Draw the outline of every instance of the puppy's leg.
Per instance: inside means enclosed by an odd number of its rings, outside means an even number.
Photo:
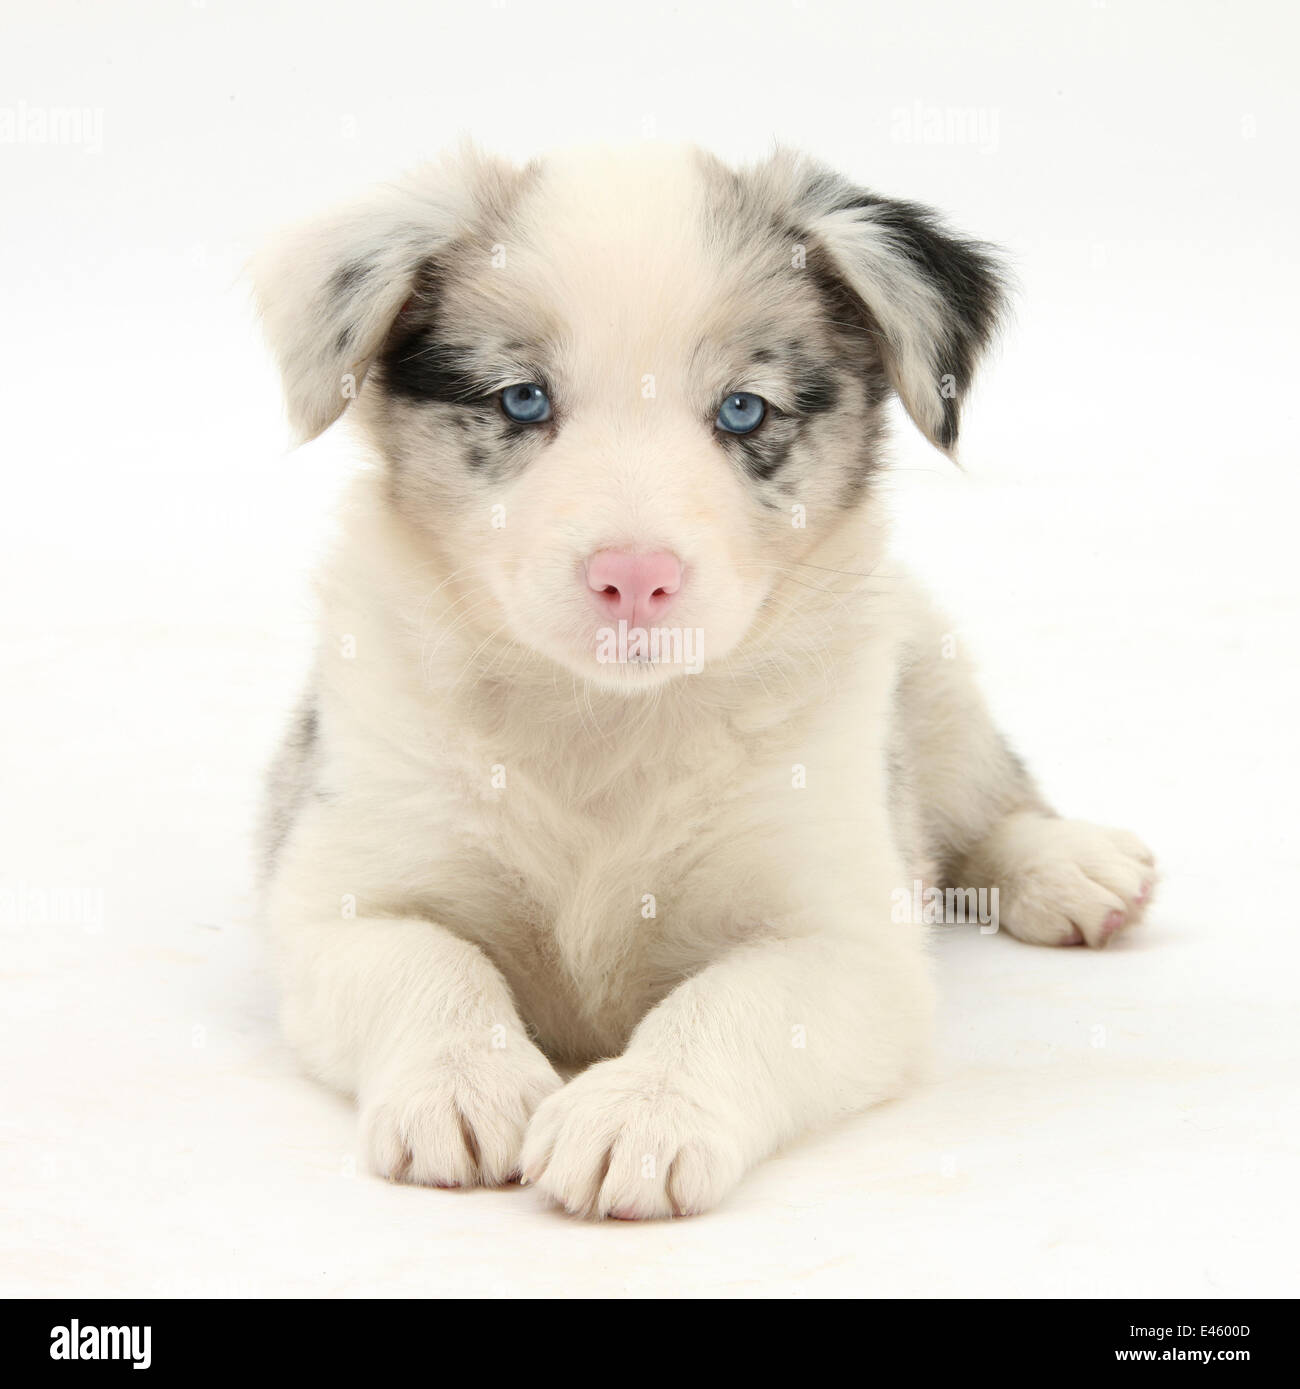
[[[480,949],[425,919],[331,919],[295,911],[281,891],[272,895],[271,914],[283,980],[285,1032],[310,1068],[323,1079],[359,1099],[363,1140],[371,1165],[387,1178],[437,1186],[494,1185],[508,1180],[517,1172],[524,1129],[535,1107],[562,1083],[546,1059],[527,1037],[503,977]]]
[[[871,938],[822,934],[767,938],[736,949],[678,986],[641,1021],[623,1056],[596,1064],[542,1104],[530,1124],[524,1150],[524,1177],[574,1214],[632,1219],[698,1213],[715,1205],[750,1166],[801,1130],[898,1093],[923,1055],[932,1010],[931,989],[916,930],[885,925]]]
[[[1149,903],[1156,879],[1154,856],[1142,841],[1128,831],[1060,818],[1045,803],[1024,767],[995,728],[968,665],[950,650],[951,640],[933,614],[923,611],[897,695],[903,774],[918,805],[932,856],[940,863],[943,882],[952,887],[998,889],[1000,923],[1020,939],[1041,944],[1103,946],[1118,932],[1139,922]]]

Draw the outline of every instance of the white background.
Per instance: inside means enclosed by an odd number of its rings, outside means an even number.
[[[5,3],[0,55],[3,542],[0,546],[2,1156],[0,1288],[4,1293],[938,1295],[1296,1294],[1296,620],[1296,17],[1289,3],[963,3],[505,4]],[[346,427],[290,454],[275,381],[239,273],[248,252],[275,227],[402,170],[464,134],[519,158],[561,143],[692,139],[731,159],[762,156],[776,139],[808,149],[867,185],[941,206],[960,227],[1010,248],[1020,284],[1016,319],[968,414],[961,473],[900,427],[891,497],[900,546],[946,602],[985,669],[991,700],[1052,797],[1070,813],[1137,828],[1160,852],[1166,879],[1141,934],[1104,952],[1041,950],[957,929],[935,947],[946,1002],[937,1077],[910,1097],[804,1141],[763,1167],[714,1215],[670,1224],[581,1226],[543,1208],[532,1190],[454,1193],[388,1187],[356,1170],[350,1107],[299,1076],[281,1041],[250,910],[248,841],[261,767],[305,671],[311,640],[308,573],[351,458]],[[80,139],[40,142],[27,122],[69,106],[88,111]]]

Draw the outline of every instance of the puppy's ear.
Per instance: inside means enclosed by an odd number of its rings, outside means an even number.
[[[357,392],[411,291],[420,268],[473,226],[514,172],[465,148],[458,156],[422,169],[397,184],[380,188],[361,200],[286,233],[251,263],[251,274],[267,337],[280,367],[290,420],[300,442],[314,438],[338,417]]]
[[[790,167],[802,224],[830,260],[833,272],[865,306],[880,336],[891,381],[912,419],[931,442],[947,453],[956,445],[961,404],[979,359],[998,326],[1005,304],[1004,277],[993,248],[953,235],[934,212],[913,203],[887,199],[854,186],[827,170],[800,162]]]

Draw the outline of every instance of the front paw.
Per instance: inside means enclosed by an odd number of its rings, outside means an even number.
[[[746,1164],[737,1134],[742,1131],[738,1115],[729,1117],[689,1096],[664,1073],[621,1057],[594,1065],[539,1106],[529,1126],[523,1150],[523,1178],[572,1214],[591,1218],[646,1219],[700,1213],[716,1205],[741,1177]]]
[[[1127,831],[1077,821],[1032,816],[1012,826],[999,848],[1001,891],[1000,912],[1009,931],[1021,939],[1040,944],[1105,946],[1115,935],[1139,923],[1149,905],[1157,877],[1154,856],[1142,841]]]
[[[545,1098],[561,1087],[562,1081],[539,1050],[522,1037],[509,1037],[500,1050],[488,1044],[451,1048],[420,1064],[407,1061],[388,1070],[362,1098],[361,1128],[371,1168],[390,1180],[437,1187],[494,1186],[512,1180],[520,1171],[520,1154],[528,1119]]]

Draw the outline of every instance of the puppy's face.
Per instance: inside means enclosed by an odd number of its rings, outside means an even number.
[[[310,434],[331,420],[366,375],[357,410],[388,468],[390,501],[424,534],[453,577],[461,612],[484,634],[501,632],[582,677],[631,692],[726,659],[743,644],[776,589],[808,580],[799,564],[867,500],[880,457],[883,403],[896,388],[921,427],[944,448],[954,443],[959,399],[996,313],[997,290],[985,255],[943,233],[923,210],[878,199],[788,156],[738,175],[696,152],[657,151],[558,158],[518,173],[469,157],[416,179],[367,215],[364,205],[299,238],[297,261],[262,268],[262,298],[300,424]]]

